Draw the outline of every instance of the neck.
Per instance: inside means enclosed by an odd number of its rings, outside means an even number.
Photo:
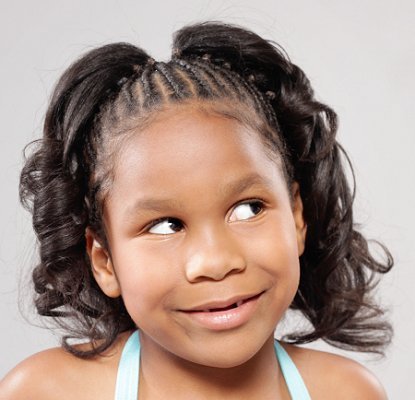
[[[274,350],[274,340],[271,336],[263,346],[251,359],[240,365],[228,368],[219,368],[201,365],[178,357],[162,348],[144,335],[141,335],[141,357],[139,399],[171,398],[178,399],[225,399],[229,400],[236,399],[269,398],[289,398],[285,383]]]

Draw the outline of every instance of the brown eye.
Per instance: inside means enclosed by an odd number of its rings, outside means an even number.
[[[249,202],[243,203],[236,206],[233,211],[229,220],[232,222],[233,221],[242,220],[246,220],[252,218],[257,215],[263,210],[264,206],[262,202],[258,200],[254,200]]]
[[[168,217],[169,218],[165,218],[154,221],[151,226],[148,230],[149,233],[161,235],[166,235],[175,233],[180,231],[183,227],[182,223],[177,219]]]

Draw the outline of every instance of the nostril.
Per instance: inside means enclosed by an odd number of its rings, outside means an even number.
[[[188,280],[193,282],[207,279],[216,281],[220,281],[230,275],[243,272],[246,269],[244,261],[240,261],[228,262],[224,260],[213,259],[213,257],[200,257],[195,257],[186,264],[186,275]]]

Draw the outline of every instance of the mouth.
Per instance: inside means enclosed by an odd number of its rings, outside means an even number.
[[[246,303],[253,301],[259,298],[265,291],[259,293],[251,296],[244,296],[238,299],[233,299],[226,301],[216,301],[210,302],[200,306],[195,306],[197,307],[187,310],[182,310],[183,312],[190,313],[218,313],[238,308]]]
[[[188,323],[208,331],[232,331],[241,328],[247,324],[255,317],[261,308],[260,304],[263,304],[262,295],[267,291],[263,291],[252,295],[239,296],[223,301],[212,301],[198,305],[190,309],[180,310],[180,315],[187,320]]]

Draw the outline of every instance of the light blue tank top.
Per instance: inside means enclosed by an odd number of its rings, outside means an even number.
[[[123,349],[119,365],[116,384],[115,400],[137,400],[139,379],[140,349],[140,345],[138,331],[135,331],[128,339]],[[275,352],[288,388],[292,400],[312,400],[303,381],[295,365],[287,353],[277,340],[275,343]]]

